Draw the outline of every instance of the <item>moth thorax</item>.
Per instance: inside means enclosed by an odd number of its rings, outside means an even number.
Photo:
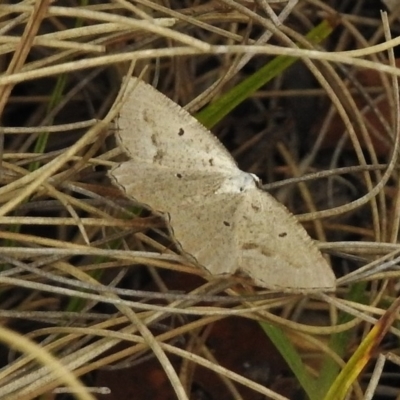
[[[230,176],[225,179],[222,184],[216,192],[216,194],[225,193],[239,193],[244,192],[248,190],[253,190],[257,188],[260,181],[256,175],[248,173],[238,170],[236,174]]]

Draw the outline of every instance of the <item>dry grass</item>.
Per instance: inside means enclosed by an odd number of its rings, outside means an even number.
[[[172,1],[169,9],[146,0],[79,3],[64,1],[39,0],[0,5],[0,49],[3,72],[0,76],[0,108],[2,112],[2,163],[0,197],[1,324],[0,339],[9,358],[0,371],[0,399],[31,399],[66,385],[80,399],[96,399],[98,388],[87,389],[76,379],[107,366],[130,365],[151,351],[161,363],[179,400],[190,398],[192,361],[217,372],[232,393],[239,398],[231,381],[238,382],[272,398],[284,398],[271,390],[218,365],[197,333],[216,321],[233,315],[281,326],[294,343],[309,341],[314,352],[330,354],[341,367],[364,337],[397,296],[399,208],[397,148],[399,135],[396,78],[400,74],[390,50],[398,43],[399,13],[389,14],[393,39],[388,38],[378,14],[365,16],[359,12],[365,4],[342,11],[338,2],[301,1],[284,3],[213,1],[191,5]],[[112,124],[120,106],[117,95],[131,62],[135,60],[135,75],[144,72],[144,79],[157,81],[158,88],[194,113],[272,59],[276,54],[302,57],[303,65],[276,79],[218,125],[217,131],[244,169],[262,176],[266,183],[293,177],[295,184],[273,189],[274,195],[292,209],[320,241],[320,248],[329,255],[338,278],[337,294],[302,297],[256,290],[244,279],[213,280],[177,254],[160,220],[128,201],[111,184],[105,172],[123,157],[114,142]],[[328,51],[297,47],[295,43],[304,42],[304,35],[323,18],[338,26],[324,45]],[[350,348],[328,348],[325,337],[342,332],[356,333]],[[205,278],[174,286],[168,280],[168,274],[185,273]],[[315,101],[326,104],[319,122],[301,116],[314,114]],[[185,361],[177,373],[166,355],[174,354]],[[363,399],[362,374],[351,396]],[[179,344],[182,337],[191,338],[192,347]],[[158,324],[169,324],[169,330],[158,331]],[[390,330],[397,341],[400,332],[394,327]],[[372,358],[385,352],[377,346]]]

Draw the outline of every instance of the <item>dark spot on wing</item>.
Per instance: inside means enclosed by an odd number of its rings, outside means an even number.
[[[143,113],[143,118],[145,122],[149,123],[151,120],[151,119],[148,114],[146,110],[144,110]]]
[[[250,243],[244,243],[241,245],[241,249],[244,251],[249,250],[256,250],[266,257],[271,257],[271,253],[267,251],[264,247],[259,245],[259,244],[248,242]]]
[[[225,221],[223,221],[223,224],[228,227],[232,225],[228,222],[226,221]]]
[[[157,143],[156,135],[154,134],[151,135],[151,140],[154,146],[155,145],[156,147]]]
[[[278,235],[278,236],[282,238],[287,236],[287,232],[283,232]]]
[[[162,160],[164,156],[165,152],[161,150],[157,150],[157,151],[153,158],[153,162],[158,162],[162,161]]]
[[[178,134],[179,136],[183,136],[185,132],[183,128],[180,128]]]
[[[214,160],[213,159],[209,159],[209,162],[210,166],[214,166]]]
[[[182,175],[179,173],[178,174],[177,172],[176,177],[180,179],[182,178]]]
[[[252,250],[257,248],[258,246],[257,244],[253,243],[243,243],[241,247],[244,250]]]

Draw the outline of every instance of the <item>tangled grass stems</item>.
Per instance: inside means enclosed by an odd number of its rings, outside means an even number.
[[[286,397],[221,366],[206,342],[213,323],[234,316],[267,323],[280,330],[292,343],[311,343],[319,354],[334,359],[335,368],[341,369],[348,354],[349,341],[340,342],[340,348],[329,347],[323,337],[348,333],[361,344],[363,337],[353,332],[367,332],[387,310],[396,295],[398,217],[397,156],[378,153],[375,140],[381,136],[386,144],[397,143],[396,110],[390,78],[400,76],[399,68],[383,54],[398,44],[400,39],[385,37],[379,20],[346,13],[334,20],[341,30],[338,48],[328,42],[327,49],[294,47],[316,23],[313,14],[329,19],[336,11],[326,2],[313,1],[278,3],[259,8],[248,8],[245,3],[226,1],[181,9],[174,1],[170,9],[149,1],[117,2],[83,6],[51,5],[45,1],[0,6],[0,53],[8,66],[0,76],[3,146],[0,197],[0,254],[2,265],[0,299],[2,324],[19,332],[21,318],[30,320],[27,336],[42,346],[37,353],[33,346],[11,356],[0,372],[0,398],[30,399],[58,388],[60,380],[48,371],[57,371],[58,366],[41,367],[34,360],[50,354],[70,371],[68,384],[80,399],[94,398],[72,379],[104,367],[132,363],[145,354],[156,354],[166,369],[179,399],[189,398],[195,362],[225,377],[222,381],[227,391],[241,396],[240,384],[278,400]],[[242,67],[248,62],[257,70],[276,55],[295,57],[305,61],[345,123],[342,130],[350,133],[333,150],[326,171],[320,172],[326,138],[337,111],[329,110],[310,152],[301,156],[288,140],[272,140],[273,159],[284,160],[281,165],[271,165],[272,180],[293,176],[292,185],[274,189],[279,198],[304,214],[299,218],[312,222],[309,227],[320,240],[319,247],[330,254],[339,274],[337,296],[323,295],[300,300],[299,296],[256,290],[248,279],[239,276],[215,281],[185,259],[163,229],[163,222],[123,199],[105,177],[105,171],[122,159],[113,141],[113,122],[121,103],[114,101],[128,62],[135,60],[137,74],[147,65],[144,80],[158,74],[160,88],[185,104],[204,91],[204,95],[188,105],[192,113],[246,78],[248,71]],[[264,159],[255,164],[249,153],[264,145],[266,133],[280,128],[270,117],[265,131],[233,138],[231,148],[240,141],[237,157],[260,172]],[[353,188],[357,200],[346,198],[336,211],[320,212],[325,208],[311,180],[302,179],[311,172],[330,182],[329,199],[335,205],[337,186]],[[277,95],[267,104],[264,88],[252,97],[250,122],[257,110],[268,115],[280,107],[279,98],[289,98],[278,79],[272,88]],[[54,79],[65,73],[68,79],[65,99],[51,112],[44,107],[54,93]],[[210,283],[175,287],[164,272],[211,279]],[[367,68],[381,77],[373,91],[366,88],[354,71]],[[301,180],[306,185],[301,192],[305,208],[290,202]],[[350,286],[360,281],[365,289],[360,297],[353,296]],[[175,371],[166,354],[187,360]],[[33,147],[42,131],[47,137],[38,154]],[[303,363],[302,367],[314,380],[318,367]],[[362,375],[351,396],[362,399]],[[376,106],[383,98],[390,99],[388,114]],[[132,277],[151,281],[132,290]],[[375,115],[381,126],[370,121],[369,110],[378,108]],[[351,166],[341,170],[349,146]],[[15,333],[13,341],[22,348],[23,339]],[[318,315],[318,323],[307,322],[308,315]],[[367,393],[380,389],[376,371],[374,387]],[[228,117],[223,130],[233,132],[230,122]],[[390,328],[391,335],[399,338],[397,327]],[[322,220],[322,216],[335,215],[335,221]],[[341,181],[334,177],[341,171],[346,173]],[[356,213],[365,217],[361,227]],[[296,359],[296,346],[288,358]],[[333,383],[330,375],[323,385]],[[256,144],[250,139],[259,133]],[[362,34],[373,28],[371,36]],[[124,342],[126,349],[116,349]],[[343,322],[342,315],[351,316]]]

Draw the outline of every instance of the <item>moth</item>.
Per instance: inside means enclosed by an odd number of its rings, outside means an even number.
[[[298,292],[333,291],[335,287],[335,277],[331,268],[303,227],[289,211],[269,194],[260,189],[260,180],[253,174],[241,171],[229,153],[215,136],[182,108],[151,86],[136,78],[130,78],[127,90],[128,95],[121,109],[116,131],[117,141],[130,160],[118,165],[109,172],[112,182],[131,198],[164,215],[167,220],[171,233],[185,254],[189,255],[191,260],[214,276],[229,275],[239,273],[251,278],[255,285],[265,288],[287,292]]]

